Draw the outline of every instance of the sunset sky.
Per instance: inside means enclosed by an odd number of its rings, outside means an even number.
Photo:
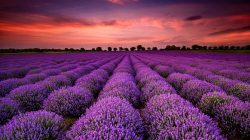
[[[66,48],[90,48],[100,46],[104,48],[109,46],[114,47],[131,47],[140,44],[146,47],[153,46],[163,47],[168,44],[183,45],[189,46],[193,44],[209,45],[241,45],[250,44],[250,0],[154,0],[1,0],[0,5],[0,48]]]

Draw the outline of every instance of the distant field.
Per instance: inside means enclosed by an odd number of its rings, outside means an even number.
[[[189,51],[193,51],[206,52],[216,52],[229,53],[250,53],[250,50],[191,50]]]
[[[182,138],[189,139],[193,138],[198,139],[248,139],[250,135],[250,125],[249,121],[250,111],[250,59],[249,50],[229,51],[210,51],[163,51],[107,52],[69,53],[46,53],[38,54],[30,53],[1,55],[0,62],[0,139],[24,137],[28,139],[32,137],[54,139],[90,139],[94,138],[111,139],[177,139]]]

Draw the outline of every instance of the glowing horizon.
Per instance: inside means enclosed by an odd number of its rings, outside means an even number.
[[[33,0],[35,1],[25,0],[21,2],[16,0],[11,0],[7,2],[1,2],[0,11],[0,48],[81,48],[83,47],[88,49],[100,46],[104,48],[110,47],[131,47],[140,44],[146,47],[153,46],[163,47],[169,44],[182,45],[189,46],[193,44],[209,45],[243,45],[250,44],[250,3],[246,1],[209,1],[198,2],[194,0],[178,0],[174,2],[167,0],[95,0],[90,1],[78,0],[73,2],[69,0],[56,0],[52,2],[48,0]]]

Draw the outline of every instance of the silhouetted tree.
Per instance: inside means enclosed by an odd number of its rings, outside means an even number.
[[[203,50],[207,50],[207,46],[203,46],[202,48]]]
[[[123,51],[124,50],[123,47],[119,47],[119,51]]]
[[[76,50],[74,48],[70,48],[69,51],[74,52]]]
[[[85,48],[80,48],[81,53],[82,52],[86,51]]]
[[[144,49],[142,48],[146,49],[141,45],[137,45],[137,50],[140,51]]]
[[[130,50],[131,51],[135,51],[136,48],[135,47],[131,47]]]
[[[236,50],[240,50],[240,46],[236,46]]]
[[[179,47],[174,46],[176,45],[167,45],[165,48],[165,50],[176,50],[181,48]]]
[[[96,51],[102,51],[102,47],[98,47],[97,46]]]
[[[151,50],[150,46],[149,48],[148,46],[147,50]]]
[[[245,48],[245,49],[250,50],[250,45],[246,45]]]
[[[186,50],[186,46],[182,46],[181,50]]]
[[[152,50],[157,51],[159,49],[157,47],[153,47]]]
[[[94,48],[92,48],[92,51],[96,51],[96,49]]]
[[[196,45],[192,45],[192,49],[194,50],[198,50],[202,49],[202,46],[195,44]]]
[[[115,51],[117,51],[117,48],[112,49]]]
[[[128,48],[124,48],[125,51],[129,51],[129,49]]]
[[[234,50],[235,48],[235,46],[230,46],[230,50]]]
[[[112,47],[108,47],[108,51],[112,51]]]
[[[65,48],[64,51],[69,51],[69,49],[67,48]]]

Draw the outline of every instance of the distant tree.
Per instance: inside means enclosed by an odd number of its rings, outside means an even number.
[[[207,50],[207,46],[203,46],[202,48],[203,50]]]
[[[224,49],[227,50],[229,49],[229,46],[225,46]]]
[[[167,45],[165,48],[165,50],[179,50],[180,48],[181,47],[177,47],[174,45]]]
[[[147,50],[151,50],[150,46],[149,48],[148,46]]]
[[[131,51],[135,51],[136,48],[135,47],[131,47],[130,50]]]
[[[212,50],[214,48],[210,46],[209,48],[208,46],[208,50]]]
[[[250,50],[250,45],[246,45],[245,48],[245,49]]]
[[[102,51],[102,47],[98,47],[97,46],[96,51]]]
[[[123,47],[119,47],[119,51],[123,51],[125,49]]]
[[[235,48],[235,46],[230,46],[230,50],[234,50]]]
[[[117,48],[112,49],[115,51],[117,51]]]
[[[181,50],[186,50],[186,46],[182,46]]]
[[[76,50],[74,48],[70,48],[69,51],[74,52]]]
[[[202,46],[195,44],[193,45],[192,46],[193,51],[194,50],[198,50],[202,49]]]
[[[92,48],[92,51],[96,51],[96,49],[94,48]]]
[[[81,53],[82,52],[86,51],[85,48],[80,48]]]
[[[139,51],[143,50],[142,47],[143,49],[142,45],[137,45],[137,50]]]
[[[112,47],[108,47],[108,51],[112,51]]]
[[[219,46],[219,50],[224,50],[224,46],[220,45],[222,46]]]
[[[240,50],[240,46],[236,46],[236,50]]]
[[[157,47],[153,47],[152,50],[157,51],[159,49]]]
[[[219,47],[215,46],[214,45],[213,50],[217,50],[218,48]]]
[[[64,51],[69,51],[69,49],[67,48],[65,48]]]

